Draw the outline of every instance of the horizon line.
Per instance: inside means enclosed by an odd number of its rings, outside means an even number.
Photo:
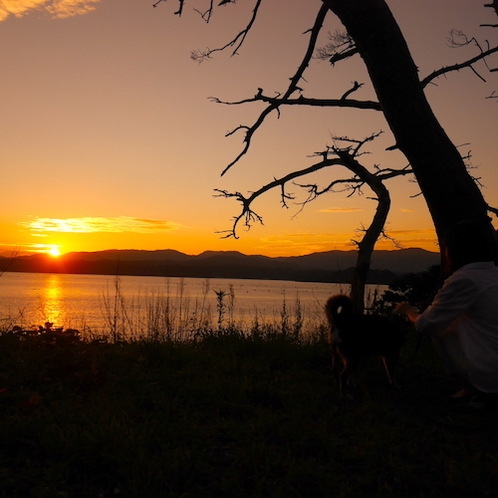
[[[107,252],[128,252],[132,251],[141,252],[153,252],[170,251],[193,257],[209,252],[216,253],[236,253],[245,256],[261,256],[271,258],[271,259],[301,257],[316,254],[335,252],[358,252],[358,249],[333,249],[322,251],[314,251],[306,254],[285,256],[270,256],[259,253],[250,254],[237,250],[230,249],[222,250],[206,249],[198,253],[191,254],[175,249],[168,248],[162,249],[137,249],[131,248],[121,249],[111,248],[92,251],[74,251],[62,252],[54,257],[48,250],[32,251],[25,251],[20,254],[12,254],[12,251],[0,251],[0,258],[15,259],[21,257],[29,257],[39,255],[44,255],[55,259],[59,259],[71,254],[93,254]],[[419,247],[403,247],[392,249],[374,249],[374,252],[397,252],[416,249],[422,251],[439,255],[439,251],[433,251]]]

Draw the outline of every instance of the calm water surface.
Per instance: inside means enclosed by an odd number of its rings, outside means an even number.
[[[148,320],[157,320],[157,311],[167,306],[170,311],[174,308],[179,320],[192,320],[201,316],[216,324],[219,317],[217,309],[217,293],[224,292],[224,320],[232,319],[238,323],[247,325],[253,323],[256,316],[260,323],[275,323],[282,319],[283,306],[291,319],[298,308],[306,321],[320,323],[323,319],[323,304],[330,294],[347,291],[347,285],[319,283],[260,280],[242,280],[152,277],[83,275],[18,273],[7,273],[0,277],[0,328],[16,325],[27,327],[52,322],[57,326],[101,333],[108,331],[117,320],[127,316],[131,324],[131,315],[136,319],[140,315],[140,328]]]

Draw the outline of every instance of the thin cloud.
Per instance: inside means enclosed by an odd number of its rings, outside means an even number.
[[[142,233],[140,234],[168,232],[178,229],[181,225],[173,222],[161,220],[126,217],[125,216],[108,218],[98,217],[66,218],[67,219],[51,218],[37,218],[28,222],[21,222],[20,225],[31,231],[32,235],[42,235],[48,232],[69,233]]]
[[[21,243],[17,244],[7,243],[0,243],[0,256],[5,258],[9,258],[14,259],[20,256],[29,255],[35,253],[46,253],[50,249],[54,247],[54,244],[28,243]]]
[[[435,230],[432,228],[426,228],[424,229],[404,229],[392,230],[388,230],[388,234],[397,236],[400,235],[407,236],[414,235],[425,236],[423,237],[431,236],[435,237]]]
[[[362,210],[361,208],[357,208],[337,207],[330,207],[332,208],[327,208],[319,210],[318,211],[318,212],[325,213],[346,213],[361,212]]]
[[[425,229],[416,229],[394,230],[388,230],[388,236],[392,237],[403,245],[403,247],[422,247],[429,248],[434,251],[437,246],[437,236],[435,230],[432,228],[427,228]]]
[[[332,234],[326,233],[292,233],[279,236],[272,236],[260,239],[261,244],[258,248],[264,251],[273,253],[275,255],[294,255],[299,254],[301,255],[337,249],[351,250],[352,246],[351,239],[354,235],[350,233],[336,233]]]
[[[59,19],[86,14],[96,9],[95,4],[100,2],[100,0],[0,0],[0,22],[6,19],[11,15],[17,17],[21,17],[30,13],[36,10],[48,12],[52,18],[59,18]]]
[[[318,234],[307,232],[297,232],[295,233],[289,233],[285,234],[285,237],[297,238],[301,238],[305,237],[308,238],[316,236]],[[261,240],[271,240],[272,237],[268,237],[264,239]],[[279,236],[275,236],[275,240],[280,240]]]
[[[285,255],[308,254],[314,252],[320,252],[334,250],[356,250],[357,246],[353,241],[359,238],[358,233],[352,232],[322,233],[312,233],[297,232],[278,236],[268,237],[260,239],[261,245],[257,248],[265,252],[280,256]],[[403,248],[412,247],[421,247],[431,251],[437,251],[437,241],[434,229],[387,230],[388,235],[398,242]],[[380,237],[375,246],[375,250],[385,249],[392,250],[394,247],[392,240]]]
[[[313,242],[314,241],[297,243],[289,239],[283,238],[279,240],[261,239],[262,244],[257,247],[265,252],[270,252],[275,255],[294,255],[298,254],[303,255],[315,252],[320,252],[325,250],[324,244]]]

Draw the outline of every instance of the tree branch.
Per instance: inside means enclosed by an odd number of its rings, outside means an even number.
[[[485,7],[493,8],[498,16],[498,0],[493,0],[492,3],[488,4],[484,4]]]
[[[247,128],[246,134],[244,140],[245,144],[243,149],[235,159],[221,172],[221,177],[247,153],[250,147],[252,137],[257,130],[263,123],[267,116],[273,111],[278,109],[280,105],[280,100],[286,101],[298,88],[298,84],[312,57],[319,33],[322,27],[325,18],[329,10],[326,4],[322,4],[317,16],[314,24],[310,31],[310,38],[307,50],[301,63],[297,71],[291,79],[291,83],[281,99],[277,99],[276,103],[271,103],[260,115],[256,121],[251,127]]]
[[[498,208],[493,207],[489,205],[487,205],[487,207],[488,211],[492,213],[497,216],[498,216]]]
[[[207,59],[210,59],[213,53],[223,51],[230,47],[235,47],[232,53],[232,57],[237,54],[245,39],[252,27],[256,19],[262,0],[256,0],[252,15],[246,27],[241,31],[229,42],[223,46],[213,49],[208,49],[205,51],[196,50],[191,53],[191,59],[197,62],[201,62]],[[211,8],[203,14],[201,13],[203,19],[209,22],[212,10],[212,3]],[[227,1],[222,1],[219,5],[233,2]]]
[[[444,67],[436,71],[429,75],[421,81],[423,87],[424,87],[433,80],[444,74],[454,71],[458,71],[466,67],[470,67],[474,72],[481,80],[485,81],[485,79],[476,72],[472,66],[475,62],[479,61],[492,54],[498,52],[498,47],[494,47],[469,60],[462,63],[450,66]],[[490,69],[490,71],[496,71],[496,69]]]
[[[234,198],[242,204],[242,209],[240,214],[234,217],[234,221],[232,229],[219,232],[227,234],[222,238],[228,238],[232,237],[238,240],[237,227],[241,220],[244,219],[244,225],[248,230],[256,219],[261,224],[263,224],[262,217],[253,211],[251,207],[252,203],[259,197],[270,190],[279,187],[281,191],[281,201],[282,207],[288,207],[287,201],[295,199],[293,195],[286,193],[285,188],[286,184],[294,179],[320,170],[326,167],[343,164],[339,159],[328,159],[303,169],[292,172],[279,179],[275,179],[246,197],[241,192],[230,192],[220,189],[215,189],[216,194],[215,197],[219,197]]]
[[[286,192],[286,185],[291,181],[298,187],[307,191],[307,199],[296,204],[300,205],[299,214],[309,202],[328,192],[348,192],[348,198],[356,192],[360,192],[363,185],[368,184],[371,190],[383,188],[376,185],[388,179],[413,173],[411,169],[407,166],[398,170],[389,168],[385,169],[378,168],[376,172],[372,173],[358,163],[356,158],[364,154],[361,150],[365,145],[378,137],[381,133],[376,133],[362,140],[355,140],[342,137],[333,140],[349,143],[345,149],[336,146],[328,147],[324,151],[315,153],[315,155],[321,157],[320,161],[306,168],[300,169],[272,181],[247,196],[237,191],[233,192],[215,188],[215,197],[235,198],[242,206],[241,212],[233,218],[232,229],[216,232],[224,234],[223,238],[233,238],[238,239],[237,230],[239,224],[243,219],[245,228],[250,229],[255,221],[263,225],[263,218],[253,210],[251,206],[256,199],[272,189],[279,188],[282,207],[289,208],[288,201],[295,201],[295,195]],[[355,175],[350,178],[342,178],[334,180],[321,189],[315,184],[304,184],[294,183],[296,179],[332,166],[344,166]],[[337,191],[333,188],[339,185],[344,187]]]
[[[176,15],[181,16],[183,12],[184,2],[184,0],[178,0],[178,2],[179,6],[177,11],[173,13]],[[152,6],[155,8],[161,3],[167,1],[165,0],[157,0]]]
[[[214,0],[210,0],[210,4],[209,8],[205,11],[203,12],[197,9],[193,9],[200,14],[202,19],[207,23],[210,21],[214,6]]]
[[[272,97],[262,94],[262,89],[258,89],[258,93],[254,97],[245,99],[238,101],[223,101],[216,97],[210,97],[211,101],[219,104],[228,105],[238,105],[257,102],[264,102],[272,105],[276,107],[284,105],[289,106],[298,105],[314,107],[338,107],[345,108],[368,109],[380,111],[381,107],[379,103],[375,101],[364,101],[344,98],[344,96],[338,99],[324,99],[308,98],[301,95],[297,98],[289,98],[284,100],[282,97]],[[345,94],[346,96],[354,90],[349,90]]]
[[[456,35],[465,39],[463,43],[456,42],[455,38],[452,38],[451,42],[453,46],[459,47],[468,45],[474,43],[479,49],[481,53],[475,57],[460,63],[445,67],[435,71],[426,77],[421,81],[422,87],[427,86],[430,82],[444,74],[455,71],[458,71],[464,68],[469,67],[481,80],[485,81],[485,79],[480,75],[477,72],[473,67],[475,63],[482,60],[486,63],[485,58],[488,57],[494,53],[498,52],[498,47],[488,48],[487,50],[483,50],[475,38],[467,39],[463,33],[454,31],[451,35]],[[493,70],[488,67],[491,72]]]

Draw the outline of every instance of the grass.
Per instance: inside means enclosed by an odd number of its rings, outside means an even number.
[[[219,332],[229,330],[237,333],[252,334],[278,329],[282,334],[305,337],[323,325],[323,306],[316,301],[314,310],[305,308],[297,295],[293,302],[289,302],[284,295],[279,312],[271,318],[261,316],[261,312],[256,308],[246,317],[235,307],[236,297],[233,285],[228,283],[228,290],[213,289],[208,279],[204,281],[201,295],[193,299],[189,296],[188,287],[184,279],[179,279],[176,286],[172,286],[168,279],[164,290],[135,295],[129,299],[123,293],[121,287],[121,277],[114,278],[114,286],[103,295],[102,311],[105,325],[101,334],[105,337],[109,337],[115,342],[120,340],[161,341],[188,341],[215,330]],[[212,291],[216,295],[215,310],[211,306],[209,297]],[[95,331],[89,330],[83,332],[86,337],[98,335]]]
[[[367,359],[358,375],[354,399],[339,399],[338,390],[331,377],[328,348],[320,336],[311,342],[269,332],[247,336],[233,332],[206,334],[194,341],[144,341],[105,343],[18,336],[11,334],[0,335],[0,430],[0,496],[5,497],[246,497],[283,497],[494,496],[498,487],[498,451],[495,413],[457,409],[444,403],[443,398],[457,387],[441,370],[427,342],[413,360],[414,345],[412,335],[403,353],[399,369],[400,390],[389,389],[379,359]]]

